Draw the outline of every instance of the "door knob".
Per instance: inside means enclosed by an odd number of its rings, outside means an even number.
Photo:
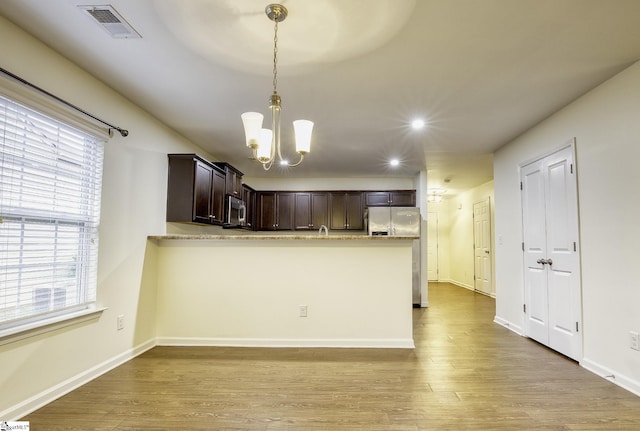
[[[546,261],[543,259],[538,259],[536,262],[536,263],[544,265],[545,263],[546,265]]]
[[[483,251],[487,254],[491,253],[487,250]]]

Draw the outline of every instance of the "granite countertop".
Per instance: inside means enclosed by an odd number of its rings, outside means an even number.
[[[167,234],[169,235],[152,236],[148,236],[149,240],[159,241],[170,240],[239,240],[311,240],[330,241],[353,240],[372,241],[407,240],[412,240],[419,239],[419,236],[380,236],[358,235],[319,235],[315,234],[299,235],[278,235],[274,234],[262,235],[254,235],[250,234],[242,235],[221,235],[193,234]]]

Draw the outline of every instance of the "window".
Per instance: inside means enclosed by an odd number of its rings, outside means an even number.
[[[91,308],[96,300],[98,234],[103,155],[103,142],[98,138],[8,99],[0,96],[0,329],[11,328]]]

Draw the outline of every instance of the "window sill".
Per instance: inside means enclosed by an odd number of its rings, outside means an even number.
[[[55,317],[10,328],[4,330],[0,330],[0,346],[60,329],[80,323],[99,319],[103,311],[107,309],[105,306],[101,308],[92,308],[65,315]]]

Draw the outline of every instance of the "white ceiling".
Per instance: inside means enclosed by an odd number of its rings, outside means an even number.
[[[110,0],[102,3],[91,0],[1,0],[0,13],[94,75],[221,160],[227,161],[252,177],[284,175],[293,177],[412,176],[422,169],[428,170],[429,186],[447,188],[451,193],[484,183],[492,178],[492,152],[590,89],[640,59],[640,0],[283,0],[290,14],[279,26],[278,88],[283,104],[283,133],[286,149],[290,148],[290,122],[301,117],[315,121],[312,151],[300,167],[266,172],[249,159],[239,114],[245,111],[267,112],[267,102],[272,90],[273,23],[264,15],[265,0]],[[142,35],[142,39],[113,39],[76,5],[110,4]],[[408,126],[415,116],[424,118],[429,126],[418,133]],[[402,159],[401,166],[392,170],[386,163],[392,156]],[[122,124],[133,135],[136,124]]]

